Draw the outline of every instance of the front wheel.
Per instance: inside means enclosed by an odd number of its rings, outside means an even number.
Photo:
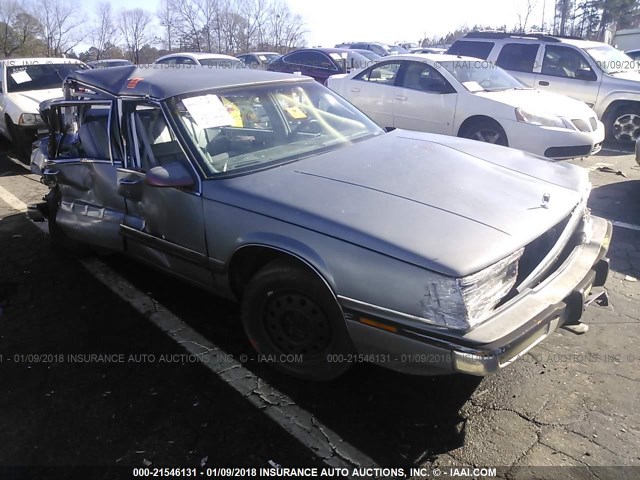
[[[504,146],[508,146],[508,141],[507,136],[504,130],[496,121],[487,119],[488,120],[478,120],[465,127],[460,133],[461,137]]]
[[[319,276],[292,261],[280,259],[267,264],[255,275],[244,292],[242,302],[242,322],[248,338],[258,353],[276,368],[290,375],[311,380],[330,380],[344,373],[351,365],[349,358],[354,351],[340,307],[329,289]]]
[[[607,138],[622,143],[628,143],[635,142],[640,136],[640,107],[628,105],[620,107],[607,117],[605,124]]]

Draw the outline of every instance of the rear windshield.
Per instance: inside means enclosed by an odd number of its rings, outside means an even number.
[[[74,71],[88,69],[87,65],[76,63],[53,64],[42,64],[11,66],[7,68],[7,92],[20,92],[34,90],[41,90],[57,88],[62,88],[62,84],[65,77]]]

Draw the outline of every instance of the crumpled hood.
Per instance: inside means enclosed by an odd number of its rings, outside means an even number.
[[[511,106],[515,108],[521,108],[535,114],[547,114],[561,116],[567,118],[579,118],[583,119],[597,116],[592,109],[582,102],[563,95],[531,89],[524,89],[520,90],[510,90],[491,92],[478,92],[474,95],[479,96]]]
[[[398,130],[389,133],[329,152],[260,172],[219,181],[206,182],[204,196],[307,228],[447,275],[462,276],[475,272],[503,258],[528,243],[567,216],[578,203],[588,187],[587,170],[565,163],[551,163],[542,158],[517,150],[453,137]],[[545,194],[551,197],[547,208],[541,207]]]
[[[19,92],[8,93],[7,96],[22,112],[39,114],[39,105],[41,101],[57,98],[63,96],[62,88],[54,88],[56,89],[34,90]]]

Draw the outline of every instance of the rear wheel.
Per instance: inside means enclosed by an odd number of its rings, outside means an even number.
[[[338,377],[350,367],[349,356],[354,351],[341,310],[330,290],[318,275],[290,260],[278,259],[266,265],[254,277],[243,294],[242,307],[242,320],[245,331],[255,349],[279,370],[297,377],[313,380],[328,380]]]
[[[479,119],[464,127],[464,129],[460,132],[460,136],[466,138],[504,146],[508,146],[508,140],[505,131],[496,121],[489,119]]]
[[[51,189],[45,198],[47,203],[46,212],[47,217],[49,234],[52,242],[56,247],[65,247],[68,243],[68,239],[57,224],[56,217],[61,201],[61,194],[58,186]]]
[[[605,123],[607,138],[618,142],[625,143],[635,142],[640,136],[640,107],[631,105],[618,107],[613,113],[609,115]]]

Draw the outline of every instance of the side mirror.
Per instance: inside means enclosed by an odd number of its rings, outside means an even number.
[[[591,81],[595,81],[597,78],[595,73],[589,68],[580,68],[576,70],[575,74],[575,78],[580,80]]]
[[[160,187],[189,188],[194,186],[195,182],[191,173],[183,163],[179,162],[173,162],[166,165],[153,167],[146,174],[144,182],[151,186]]]

